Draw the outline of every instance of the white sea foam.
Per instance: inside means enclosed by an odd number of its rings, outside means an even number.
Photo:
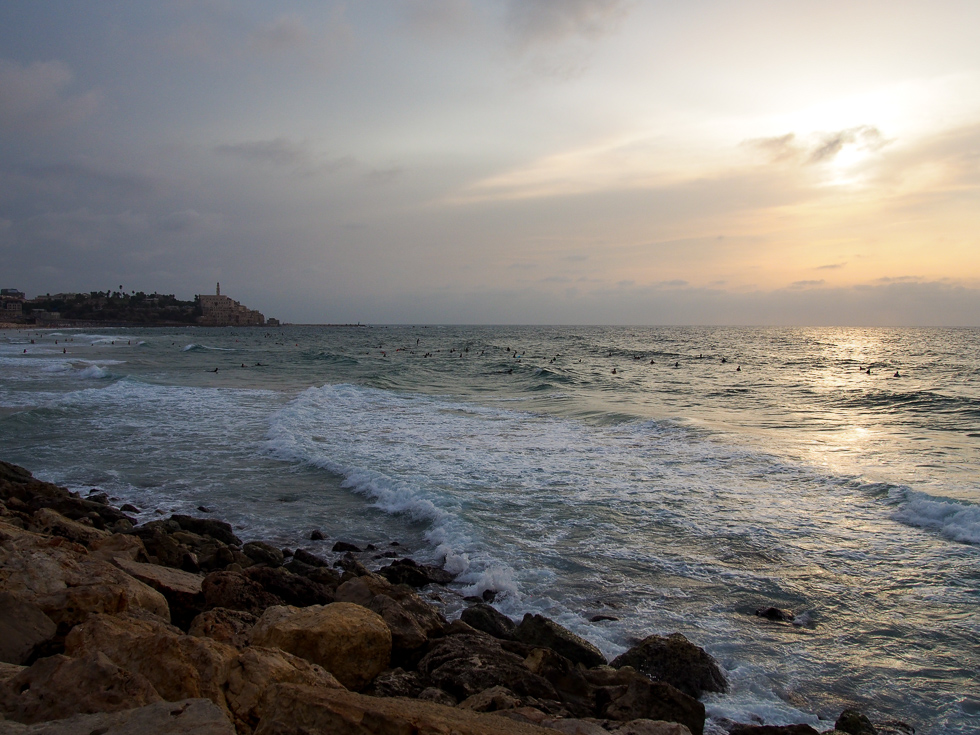
[[[890,493],[890,499],[901,503],[892,516],[898,521],[909,525],[937,531],[944,537],[954,541],[971,544],[980,544],[980,506],[973,505],[935,497],[905,488],[895,488]]]
[[[83,368],[78,373],[78,377],[85,379],[102,379],[110,377],[109,371],[102,367],[93,364]]]

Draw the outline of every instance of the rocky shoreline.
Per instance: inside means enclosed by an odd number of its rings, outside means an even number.
[[[28,470],[0,461],[0,732],[53,735],[73,733],[192,733],[196,735],[310,735],[314,733],[423,733],[567,735],[704,735],[704,692],[726,692],[726,679],[710,656],[681,635],[649,636],[609,663],[595,646],[547,618],[529,614],[515,623],[485,601],[473,600],[457,620],[449,622],[434,603],[418,593],[453,581],[448,572],[403,558],[394,544],[383,552],[336,543],[329,558],[240,539],[229,524],[207,517],[178,515],[137,525],[132,505],[117,508],[97,489],[84,496],[33,478]],[[874,725],[862,714],[845,710],[830,733],[910,735],[912,727],[897,722]],[[733,722],[711,724],[735,735],[818,733],[809,725],[774,726]]]

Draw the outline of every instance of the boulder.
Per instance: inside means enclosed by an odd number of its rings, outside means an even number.
[[[597,708],[601,716],[610,719],[624,721],[639,719],[649,719],[680,723],[686,726],[693,735],[702,735],[704,727],[705,713],[704,705],[694,698],[663,682],[654,682],[641,675],[635,675],[626,686],[611,690],[604,689],[597,693]],[[606,704],[602,695],[608,695],[611,700]]]
[[[232,610],[225,608],[216,608],[203,612],[193,619],[187,631],[189,635],[210,638],[239,649],[245,648],[248,644],[249,633],[258,619],[255,615],[244,611]]]
[[[156,621],[125,616],[96,615],[73,629],[65,640],[66,654],[77,656],[98,652],[103,653],[117,665],[147,678],[163,698],[172,701],[183,699],[205,697],[225,709],[224,686],[238,657],[238,650],[214,640],[181,634],[177,628]]]
[[[845,709],[838,718],[835,724],[835,729],[854,735],[876,735],[876,729],[868,717],[857,711],[852,709]]]
[[[555,735],[555,731],[529,724],[510,720],[495,714],[486,714],[417,700],[376,698],[338,690],[317,689],[296,685],[278,685],[270,698],[272,702],[255,731],[255,735],[294,735],[301,732],[321,732],[333,735],[365,735],[369,733],[455,733],[459,735]]]
[[[242,546],[242,542],[233,532],[231,525],[225,522],[217,520],[197,518],[185,515],[172,515],[170,520],[176,522],[183,530],[204,536],[208,536],[227,545]]]
[[[225,690],[225,701],[240,729],[250,732],[259,722],[265,708],[269,705],[268,696],[275,684],[285,683],[305,685],[319,689],[343,689],[336,678],[319,666],[280,650],[255,646],[242,650],[228,674]]]
[[[559,694],[564,705],[573,714],[579,717],[588,717],[594,714],[596,706],[594,689],[579,667],[551,649],[536,648],[523,661],[529,670],[549,681]]]
[[[420,692],[416,698],[423,701],[427,701],[451,707],[457,706],[457,700],[447,692],[437,687],[427,687]]]
[[[61,636],[92,613],[118,614],[128,611],[143,611],[169,621],[169,609],[166,599],[158,592],[105,561],[91,557],[83,547],[59,537],[52,538],[15,528],[0,522],[0,591],[9,593],[12,597],[37,605],[58,627]]]
[[[116,558],[124,558],[131,561],[142,562],[149,562],[149,557],[140,538],[134,535],[123,533],[115,533],[105,538],[94,541],[89,546],[91,556],[111,563]]]
[[[79,544],[88,547],[94,542],[106,539],[111,535],[108,531],[98,529],[88,525],[67,518],[53,509],[45,507],[38,510],[34,513],[28,526],[29,530],[38,533],[62,537]]]
[[[692,697],[698,698],[705,692],[726,692],[727,682],[714,660],[701,648],[693,644],[682,634],[676,633],[666,637],[651,635],[612,661],[611,666],[618,668],[629,666],[655,681],[666,682]]]
[[[207,735],[236,735],[236,730],[221,710],[206,699],[190,699],[177,702],[159,702],[141,707],[113,712],[77,715],[67,718],[28,726],[5,722],[4,727],[10,729],[10,735],[74,735],[96,733],[100,735]]]
[[[391,632],[381,617],[372,611],[355,604],[339,602],[323,606],[312,606],[304,608],[277,606],[267,609],[252,630],[251,639],[253,645],[276,647],[319,665],[331,673],[346,687],[357,690],[366,687],[376,676],[389,667],[391,652]]]
[[[118,567],[131,576],[155,589],[165,597],[168,602],[172,623],[185,630],[194,618],[205,608],[205,596],[202,590],[203,578],[196,574],[152,564],[136,562],[122,557],[118,557],[112,560]]]
[[[34,603],[18,599],[8,593],[0,593],[0,662],[21,665],[29,663],[36,651],[41,650],[55,637],[58,626]]]
[[[476,629],[501,639],[512,639],[517,626],[515,622],[488,604],[479,603],[462,611],[460,619]]]
[[[218,571],[210,574],[203,579],[202,588],[205,598],[205,608],[210,609],[218,607],[244,611],[259,615],[267,608],[282,604],[282,600],[265,590],[260,584],[237,572]]]
[[[0,497],[8,506],[17,503],[21,504],[20,509],[29,513],[33,513],[43,508],[50,508],[70,520],[88,519],[95,528],[103,529],[121,520],[133,521],[119,510],[104,504],[81,498],[64,488],[48,483],[35,480],[28,471],[5,462],[7,468],[0,480]]]
[[[418,664],[418,671],[434,685],[448,692],[460,700],[496,686],[505,686],[522,697],[532,697],[557,701],[560,696],[548,681],[529,670],[521,657],[503,650],[499,641],[485,634],[472,635],[455,635],[436,640]]]
[[[258,566],[250,568],[244,571],[245,576],[261,585],[268,592],[274,595],[288,605],[299,607],[328,604],[334,601],[334,595],[330,589],[303,576],[295,574],[283,568],[274,568]]]
[[[774,607],[761,608],[756,610],[755,615],[772,621],[781,622],[793,622],[795,618],[794,614],[790,611]]]
[[[320,557],[302,549],[297,549],[293,555],[293,560],[314,567],[327,567],[329,566],[328,562]]]
[[[453,581],[453,575],[439,568],[425,565],[420,565],[410,559],[402,559],[378,570],[378,574],[384,577],[393,584],[405,584],[414,588],[420,588],[432,583],[445,585]]]
[[[336,553],[349,552],[360,552],[361,550],[358,546],[344,541],[337,541],[332,548],[332,551]]]
[[[348,602],[364,606],[368,606],[375,597],[380,594],[388,594],[393,590],[393,585],[383,578],[372,573],[350,578],[337,587],[334,593],[334,599],[338,602]]]
[[[119,666],[100,652],[93,652],[72,659],[61,654],[41,659],[8,681],[0,691],[0,708],[8,719],[24,723],[32,723],[65,718],[75,714],[118,711],[161,701],[160,695],[146,678]]]
[[[574,663],[580,663],[589,668],[606,664],[606,659],[597,647],[546,617],[528,613],[514,631],[514,637],[519,641],[532,646],[550,648]]]
[[[284,561],[284,556],[282,551],[264,542],[258,541],[253,541],[245,544],[242,548],[244,554],[257,564],[264,564],[270,567],[281,567]]]

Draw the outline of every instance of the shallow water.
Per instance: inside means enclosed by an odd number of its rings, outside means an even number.
[[[777,724],[806,721],[824,730],[845,705],[912,723],[920,733],[974,733],[980,726],[980,614],[980,330],[431,327],[351,328],[283,328],[0,332],[0,457],[28,466],[40,477],[81,489],[97,486],[146,510],[185,511],[204,503],[239,527],[239,535],[310,548],[309,529],[361,543],[400,540],[420,559],[439,561],[460,575],[454,588],[459,595],[496,589],[500,609],[514,617],[530,611],[548,614],[615,655],[647,633],[680,631],[710,651],[726,669],[733,691],[705,699],[712,716]],[[799,625],[772,624],[751,614],[768,604],[792,609]],[[597,613],[617,616],[619,621],[587,622]]]

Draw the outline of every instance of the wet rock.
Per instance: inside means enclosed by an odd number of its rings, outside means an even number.
[[[335,601],[332,591],[325,586],[300,575],[294,574],[283,568],[252,567],[244,571],[245,576],[260,584],[268,592],[276,596],[288,605],[299,607],[306,607],[312,605],[324,605]]]
[[[28,664],[37,651],[42,650],[54,639],[58,627],[37,605],[17,598],[7,593],[0,593],[0,662],[21,665]]]
[[[418,670],[433,684],[461,700],[495,686],[506,686],[520,696],[542,698],[556,701],[560,698],[554,687],[546,680],[530,671],[520,656],[504,651],[497,640],[486,634],[471,635],[453,635],[433,642],[428,653],[419,661]]]
[[[253,541],[245,544],[242,548],[243,553],[254,562],[258,564],[265,564],[270,567],[279,567],[283,565],[284,559],[283,553],[278,549],[266,543],[259,541]]]
[[[248,612],[223,608],[215,608],[199,614],[191,623],[187,631],[189,635],[210,638],[239,649],[245,648],[248,644],[250,631],[259,618]]]
[[[406,672],[403,668],[394,668],[379,674],[372,683],[366,693],[373,696],[386,697],[400,697],[417,698],[426,687],[423,679],[417,672],[411,671]]]
[[[0,691],[0,708],[8,719],[27,724],[65,718],[72,715],[123,710],[161,701],[161,696],[146,678],[119,666],[98,651],[74,658],[58,655],[41,659],[11,679]]]
[[[672,685],[691,697],[698,698],[705,692],[726,692],[727,682],[714,660],[701,648],[693,644],[680,634],[676,633],[667,637],[652,635],[612,661],[610,665],[616,668],[630,666],[655,681],[662,681]]]
[[[328,567],[329,565],[327,561],[316,555],[302,549],[298,549],[294,552],[293,559],[296,561],[314,567]]]
[[[137,708],[118,711],[79,715],[11,730],[11,735],[72,735],[87,734],[110,735],[200,735],[236,735],[236,729],[221,710],[206,699],[189,699],[176,702],[160,702]]]
[[[588,668],[607,664],[606,659],[594,645],[544,616],[527,613],[514,632],[514,638],[528,645],[552,649],[574,663],[581,663]]]
[[[339,541],[334,544],[332,551],[336,553],[347,552],[359,552],[362,550],[357,546],[347,542]]]
[[[293,735],[299,732],[328,732],[332,735],[361,735],[367,732],[384,733],[455,733],[459,735],[555,735],[555,731],[507,719],[496,714],[485,714],[419,700],[372,697],[336,690],[321,690],[295,685],[278,685],[270,699],[273,703],[255,730],[255,735]]]
[[[214,512],[209,507],[202,505],[201,505],[196,508],[199,512],[208,513]]]
[[[704,705],[694,698],[663,682],[653,682],[639,675],[631,680],[622,692],[614,690],[600,690],[612,698],[608,705],[598,701],[601,716],[610,719],[625,721],[640,719],[660,720],[679,723],[685,725],[693,735],[702,735],[704,727],[705,713]]]
[[[454,576],[442,569],[426,565],[420,565],[410,559],[402,559],[393,562],[389,565],[378,570],[378,574],[386,578],[393,584],[405,584],[411,587],[420,588],[433,583],[443,585],[453,582]]]
[[[591,684],[585,677],[581,669],[563,656],[550,649],[536,648],[525,658],[525,665],[531,671],[549,681],[559,694],[564,705],[573,714],[579,717],[593,716],[596,708],[595,692]]]
[[[218,607],[244,611],[259,615],[267,608],[282,604],[282,600],[270,593],[260,584],[240,573],[219,571],[209,574],[202,582],[202,588],[205,598],[205,605],[207,609]]]
[[[120,509],[122,512],[131,513],[141,513],[140,509],[133,505],[128,503],[121,506]]]
[[[483,603],[479,603],[464,610],[460,616],[461,620],[476,629],[501,639],[512,639],[517,626],[515,622],[489,605]]]
[[[781,622],[793,622],[795,618],[794,614],[789,611],[774,607],[767,607],[756,610],[755,615],[772,621]]]
[[[331,673],[345,686],[352,689],[362,689],[380,673],[388,668],[391,654],[391,633],[381,617],[366,608],[353,604],[340,602],[327,605],[302,608],[278,606],[267,609],[252,630],[251,637],[253,645],[276,647],[319,665]]]
[[[242,546],[242,541],[234,534],[231,525],[219,520],[197,518],[185,515],[172,515],[170,520],[175,521],[183,530],[210,537],[227,545]]]
[[[877,731],[868,717],[857,711],[852,709],[845,709],[838,718],[835,724],[835,728],[850,735],[876,735]]]
[[[314,529],[310,534],[309,539],[312,541],[321,541],[325,539],[324,534],[318,529]]]
[[[120,557],[114,559],[114,563],[127,574],[157,590],[166,598],[170,609],[171,623],[185,630],[190,623],[205,607],[205,596],[202,590],[202,577],[186,572],[157,565],[137,562]]]
[[[690,730],[682,724],[677,723],[644,719],[639,719],[624,723],[618,727],[612,727],[609,732],[619,735],[691,735]]]
[[[590,622],[597,623],[595,622],[617,621],[620,619],[614,616],[598,614],[590,617]]]

